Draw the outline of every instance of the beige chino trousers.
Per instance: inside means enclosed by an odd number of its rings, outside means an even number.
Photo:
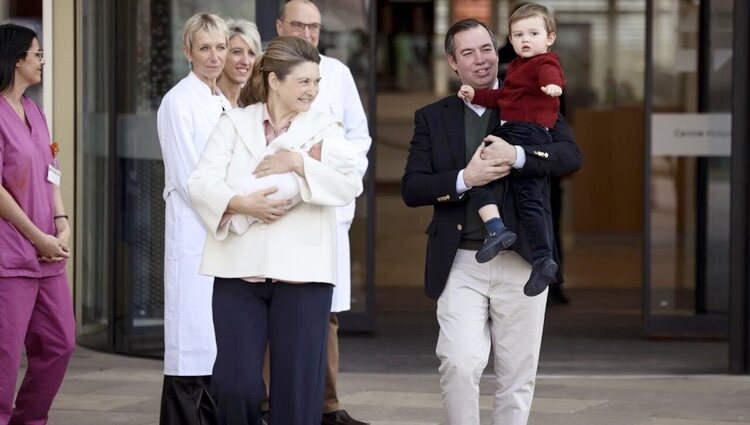
[[[513,250],[501,251],[498,256],[489,262],[481,264],[475,260],[475,251],[459,249],[457,253],[444,290],[438,300],[437,314],[440,330],[436,351],[440,364],[442,399],[448,425],[479,425],[479,383],[492,347],[496,383],[492,416],[492,425],[526,425],[530,413],[534,390],[545,314],[547,291],[535,297],[524,296],[523,287],[531,273],[531,266]]]

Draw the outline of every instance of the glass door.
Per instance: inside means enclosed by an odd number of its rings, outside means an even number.
[[[728,322],[729,278],[729,159],[731,151],[732,11],[732,2],[720,1],[665,0],[649,3],[647,39],[647,121],[649,148],[646,153],[645,216],[646,229],[644,310],[646,333],[653,336],[726,337]]]
[[[76,289],[79,343],[90,348],[111,351],[114,338],[112,326],[113,301],[112,284],[114,280],[112,251],[113,219],[111,204],[114,192],[112,118],[112,75],[114,71],[110,49],[114,42],[113,19],[114,2],[110,0],[104,1],[81,1],[78,10],[77,33],[85,36],[77,37],[78,49],[82,52],[78,64],[78,116],[77,135],[78,139],[76,193],[79,200],[76,204],[77,227],[76,232],[77,257]]]
[[[116,17],[115,74],[115,109],[116,170],[115,229],[114,248],[115,254],[115,351],[148,356],[161,356],[163,349],[164,297],[163,279],[165,203],[162,196],[164,185],[164,168],[157,134],[156,113],[164,94],[189,73],[189,64],[182,52],[182,33],[184,24],[193,14],[209,10],[227,19],[237,17],[254,20],[255,2],[242,0],[201,1],[173,0],[117,1]]]
[[[104,1],[82,0],[78,20],[78,35],[81,58],[78,69],[80,108],[79,139],[81,143],[77,192],[80,196],[78,215],[81,229],[79,237],[81,264],[78,282],[81,313],[79,340],[86,346],[109,351],[146,356],[161,356],[163,349],[164,290],[163,285],[164,238],[164,171],[156,129],[156,112],[164,94],[189,72],[188,63],[181,52],[182,30],[185,21],[196,12],[210,10],[226,18],[237,17],[254,20],[255,2],[242,0],[140,0],[136,1],[108,0]]]
[[[376,137],[374,133],[375,107],[375,49],[374,18],[375,2],[364,0],[355,1],[339,0],[319,0],[315,2],[321,11],[323,24],[319,47],[321,53],[336,58],[348,66],[354,78],[369,123],[370,133],[373,140],[369,153],[369,164],[364,183],[364,193],[357,198],[354,219],[349,232],[351,267],[351,310],[339,314],[341,331],[373,332],[374,328],[374,284],[373,280],[374,258],[374,220],[375,202],[374,181]]]

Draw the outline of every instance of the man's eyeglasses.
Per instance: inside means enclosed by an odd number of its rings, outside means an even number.
[[[298,21],[293,21],[289,23],[289,24],[294,32],[299,33],[303,33],[307,27],[309,29],[310,33],[314,34],[318,34],[321,30],[322,26],[321,24],[317,23],[306,24]]]
[[[33,54],[40,60],[42,60],[44,55],[44,52],[41,50],[37,51],[26,51],[25,53],[29,54]]]

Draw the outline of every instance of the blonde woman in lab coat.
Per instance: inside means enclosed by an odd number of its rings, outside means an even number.
[[[195,167],[208,139],[222,112],[232,107],[217,87],[217,80],[221,74],[226,60],[228,41],[228,28],[220,17],[210,14],[196,14],[185,23],[183,35],[183,53],[191,65],[191,72],[164,96],[157,115],[158,134],[165,167],[165,181],[164,198],[166,203],[164,283],[165,287],[165,335],[164,376],[160,421],[162,425],[188,425],[213,423],[215,415],[215,404],[210,392],[212,370],[216,354],[211,305],[213,279],[199,274],[198,270],[206,232],[193,210],[187,190],[187,178]]]

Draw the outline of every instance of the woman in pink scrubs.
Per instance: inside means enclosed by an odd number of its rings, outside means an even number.
[[[22,95],[28,87],[40,83],[44,58],[35,32],[27,28],[12,24],[0,25],[0,152],[0,353],[0,424],[46,424],[48,412],[64,377],[65,371],[75,347],[75,329],[72,303],[65,270],[69,252],[68,243],[70,231],[59,188],[60,174],[51,149],[49,132],[43,112],[32,100]],[[13,399],[23,346],[27,354],[27,370],[13,406]]]

